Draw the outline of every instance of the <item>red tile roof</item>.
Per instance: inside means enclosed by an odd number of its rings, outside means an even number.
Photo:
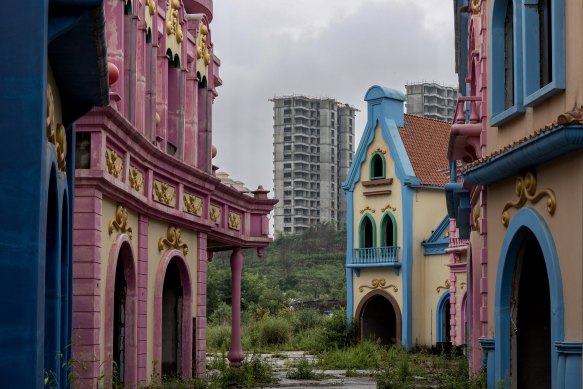
[[[427,118],[415,115],[405,114],[405,124],[404,128],[399,128],[399,132],[412,165],[415,175],[419,178],[422,185],[439,186],[443,186],[449,182],[449,163],[447,156],[451,123]]]

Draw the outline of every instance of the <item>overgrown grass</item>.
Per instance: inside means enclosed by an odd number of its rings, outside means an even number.
[[[312,380],[318,378],[318,377],[314,370],[314,364],[306,358],[302,358],[290,364],[289,369],[286,374],[286,378],[290,379],[299,380]]]

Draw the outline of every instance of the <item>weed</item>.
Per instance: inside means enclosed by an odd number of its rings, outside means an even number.
[[[318,377],[314,371],[314,364],[304,357],[292,363],[285,377],[289,379],[302,380],[306,380],[315,379]]]

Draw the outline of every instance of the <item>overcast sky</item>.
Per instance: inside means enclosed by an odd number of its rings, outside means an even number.
[[[273,190],[273,104],[267,100],[275,95],[301,94],[319,97],[331,97],[359,108],[356,118],[356,139],[359,140],[366,124],[366,106],[362,98],[369,87],[378,84],[405,91],[405,83],[426,80],[455,86],[454,57],[453,2],[449,0],[214,0],[214,19],[211,25],[215,54],[223,61],[219,72],[224,84],[218,90],[219,96],[214,102],[213,141],[219,152],[213,162],[237,180],[242,180],[251,190],[262,184],[266,189]]]

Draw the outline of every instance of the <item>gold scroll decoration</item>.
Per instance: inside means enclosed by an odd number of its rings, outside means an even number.
[[[439,286],[436,288],[436,292],[438,293],[442,290],[445,290],[450,288],[451,284],[449,279],[446,279],[444,285],[445,286]]]
[[[501,219],[504,226],[508,227],[510,217],[508,211],[511,208],[521,209],[528,201],[535,204],[544,197],[547,196],[547,211],[552,216],[556,209],[556,197],[554,191],[548,188],[536,193],[537,185],[537,178],[535,172],[527,172],[523,177],[521,176],[517,177],[515,191],[518,197],[515,201],[506,203],[502,211]]]
[[[481,215],[480,207],[478,206],[474,212],[473,219],[475,229],[478,233],[480,232],[480,228],[479,219]]]
[[[199,28],[199,33],[197,41],[197,60],[203,59],[205,66],[208,66],[210,63],[210,54],[208,50],[207,43],[207,39],[209,30],[207,25],[201,22]]]
[[[108,173],[119,179],[123,168],[123,161],[119,155],[114,151],[110,149],[106,149],[105,155],[106,165]]]
[[[202,209],[203,203],[201,198],[187,193],[184,193],[183,198],[185,211],[196,216],[201,216],[202,214]]]
[[[159,238],[158,246],[159,252],[163,251],[165,247],[177,249],[182,251],[185,256],[188,254],[188,245],[181,241],[181,232],[179,227],[169,226],[167,230],[167,236]]]
[[[471,10],[474,15],[479,14],[481,10],[481,0],[472,0],[471,3]]]
[[[392,207],[390,204],[386,204],[388,205],[384,207],[382,209],[381,207],[381,212],[385,212],[388,209],[394,212],[396,211],[396,207]]]
[[[363,292],[365,287],[372,290],[377,289],[387,289],[392,288],[392,289],[394,293],[398,292],[398,288],[397,286],[392,284],[386,286],[386,282],[385,279],[373,279],[371,285],[361,285],[359,288],[359,292]]]
[[[369,206],[367,206],[359,211],[361,212],[359,213],[364,214],[365,210],[366,212],[367,210],[373,212],[371,213],[375,213],[377,211]]]
[[[130,165],[129,172],[129,180],[131,187],[135,190],[142,193],[144,181],[144,176],[142,172],[133,166]]]
[[[154,200],[158,202],[162,203],[166,205],[170,205],[175,199],[176,191],[174,187],[164,182],[154,181]]]
[[[170,6],[167,12],[166,31],[168,36],[175,35],[176,41],[177,43],[181,43],[183,39],[183,33],[180,24],[179,20],[179,16],[180,0],[170,0]]]
[[[378,152],[379,153],[383,153],[381,154],[386,155],[387,151],[388,150],[384,150],[379,147],[380,148],[376,148],[378,149],[372,151],[371,154],[372,155],[373,155]]]
[[[221,210],[219,207],[212,205],[209,210],[209,217],[211,221],[217,224],[221,223],[220,222],[221,214]]]
[[[109,224],[109,236],[113,233],[114,229],[122,233],[127,233],[128,237],[132,240],[132,229],[128,223],[128,213],[126,208],[119,203],[116,208],[115,217]]]
[[[55,146],[55,150],[58,168],[61,172],[66,173],[66,158],[67,152],[66,131],[64,126],[60,123],[56,123],[55,106],[54,95],[50,84],[47,84],[46,92],[47,106],[46,118],[47,136],[49,142]]]
[[[155,0],[147,0],[147,7],[149,11],[150,16],[153,16],[155,13],[156,8],[156,4]]]
[[[239,231],[240,229],[241,219],[241,215],[233,212],[229,212],[228,219],[228,224],[229,228],[235,230]]]
[[[464,289],[464,287],[468,284],[465,282],[461,282],[460,285],[460,289]]]

